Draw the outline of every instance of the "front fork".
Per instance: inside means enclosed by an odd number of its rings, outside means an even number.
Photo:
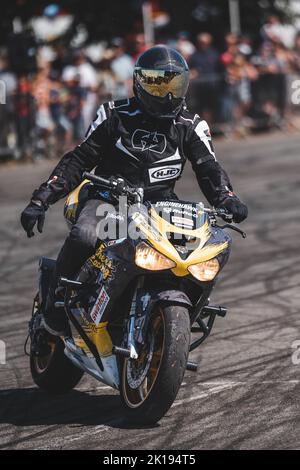
[[[137,299],[138,291],[143,288],[144,282],[144,277],[139,277],[134,293],[131,305],[128,324],[128,331],[127,348],[130,352],[130,359],[138,359],[138,353],[137,351],[138,347],[136,343],[136,331],[140,327],[136,324],[137,322],[138,311],[137,306]]]

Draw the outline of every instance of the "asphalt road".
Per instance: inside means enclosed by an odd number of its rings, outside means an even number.
[[[42,162],[35,165],[5,166],[0,169],[0,339],[6,343],[7,363],[0,366],[0,449],[275,449],[300,449],[300,365],[292,364],[293,342],[300,339],[300,264],[299,240],[300,138],[296,135],[270,134],[236,142],[217,142],[217,151],[220,159],[231,176],[236,190],[249,205],[251,215],[243,227],[249,235],[245,241],[235,234],[232,256],[211,301],[226,305],[230,311],[225,319],[218,319],[213,334],[191,358],[200,362],[199,373],[187,372],[176,402],[159,425],[143,429],[129,428],[120,417],[120,402],[116,392],[85,375],[77,389],[65,396],[57,398],[50,397],[37,389],[31,380],[27,356],[22,352],[33,295],[36,289],[37,261],[40,255],[55,256],[67,230],[62,217],[62,205],[58,204],[49,211],[44,234],[28,241],[19,225],[19,214],[34,187],[49,174],[52,163]],[[192,173],[187,167],[185,176],[179,185],[181,195],[188,199],[201,197]]]

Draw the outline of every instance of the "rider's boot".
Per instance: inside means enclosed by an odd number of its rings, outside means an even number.
[[[49,289],[44,314],[44,326],[47,331],[53,335],[60,336],[64,336],[68,335],[69,327],[69,323],[64,308],[60,307],[59,308],[55,307],[55,303],[59,301],[63,301],[62,295],[58,291],[59,280],[61,276],[73,279],[76,274],[87,259],[95,252],[93,247],[75,240],[69,236],[66,240],[59,254],[57,259],[55,271],[52,278]]]
[[[47,331],[51,334],[57,336],[66,336],[68,332],[69,325],[64,308],[55,306],[55,303],[59,301],[63,301],[63,296],[58,292],[57,285],[58,277],[54,275],[49,288],[44,314],[44,326]]]

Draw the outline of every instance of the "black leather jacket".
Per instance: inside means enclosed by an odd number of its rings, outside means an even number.
[[[72,191],[82,180],[83,171],[91,171],[94,167],[96,173],[105,176],[118,176],[122,177],[135,186],[143,186],[146,190],[146,198],[165,195],[172,194],[176,182],[181,176],[186,160],[190,160],[201,189],[209,203],[217,207],[233,191],[228,176],[216,160],[209,129],[207,123],[196,114],[191,114],[185,107],[174,121],[158,120],[149,117],[142,112],[135,98],[106,103],[100,106],[95,119],[89,129],[85,140],[73,150],[64,155],[52,173],[48,181],[42,184],[33,194],[33,198],[41,200],[45,206],[52,204]]]

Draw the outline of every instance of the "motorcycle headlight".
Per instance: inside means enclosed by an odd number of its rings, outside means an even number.
[[[188,268],[188,270],[194,277],[200,281],[210,281],[214,279],[218,273],[220,269],[219,261],[215,258],[212,259],[201,263],[200,263],[193,265]]]
[[[135,261],[136,265],[144,269],[156,271],[161,270],[170,269],[176,266],[176,263],[160,253],[156,250],[150,246],[143,242],[137,246],[135,256]]]

